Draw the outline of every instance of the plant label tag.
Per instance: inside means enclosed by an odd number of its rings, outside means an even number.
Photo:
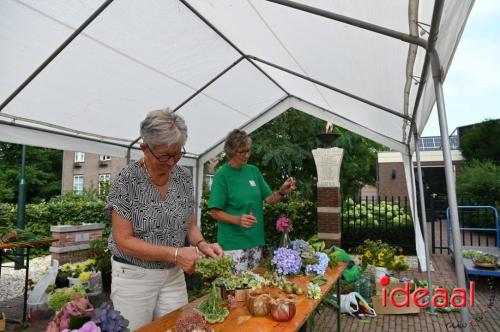
[[[256,184],[254,180],[249,180],[249,183],[251,187],[256,187]]]

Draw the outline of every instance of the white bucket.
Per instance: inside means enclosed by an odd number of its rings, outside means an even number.
[[[379,283],[380,279],[387,274],[387,268],[383,267],[376,266],[375,269],[375,283]]]

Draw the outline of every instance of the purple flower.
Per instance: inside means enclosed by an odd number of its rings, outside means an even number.
[[[67,329],[62,330],[61,332],[101,332],[101,329],[96,325],[94,321],[89,321],[84,324],[78,329],[71,330]]]
[[[282,248],[278,248],[274,253],[273,260],[272,258],[272,263],[275,267],[278,274],[282,275],[295,274],[300,272],[301,266],[301,259],[298,253],[292,249]]]
[[[320,252],[316,252],[314,257],[318,258],[319,262],[316,264],[310,265],[306,265],[305,272],[307,275],[314,274],[321,276],[324,275],[328,266],[329,260],[328,255],[324,253]]]

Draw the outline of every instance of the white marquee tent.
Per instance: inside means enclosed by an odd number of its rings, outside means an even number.
[[[441,84],[449,68],[474,0],[299,0],[294,2],[286,0],[108,0],[1,0],[0,5],[0,141],[103,154],[124,157],[130,146],[132,158],[139,158],[138,125],[149,110],[170,107],[183,116],[188,124],[189,138],[186,147],[188,155],[183,162],[194,167],[198,191],[201,195],[203,163],[221,151],[224,136],[233,128],[243,128],[250,132],[292,107],[364,136],[404,154],[408,188],[413,188],[411,198],[415,223],[417,251],[422,267],[426,266],[424,243],[415,211],[415,177],[411,166],[416,139],[422,132],[436,100],[438,105],[450,202],[453,223],[457,225],[455,190],[451,172],[451,158],[446,138],[448,133]]]

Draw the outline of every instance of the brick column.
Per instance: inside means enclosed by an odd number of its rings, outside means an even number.
[[[69,262],[76,262],[88,259],[88,253],[90,246],[90,241],[101,239],[105,225],[101,223],[91,223],[93,224],[75,225],[61,225],[51,226],[52,238],[60,240],[54,243],[49,249],[52,256],[52,260],[58,260],[60,265]]]
[[[312,151],[316,165],[318,177],[318,181],[317,186],[318,194],[317,215],[318,237],[326,242],[328,246],[334,245],[341,246],[341,199],[339,178],[340,170],[343,154],[343,149],[335,148],[328,149],[316,149]]]

